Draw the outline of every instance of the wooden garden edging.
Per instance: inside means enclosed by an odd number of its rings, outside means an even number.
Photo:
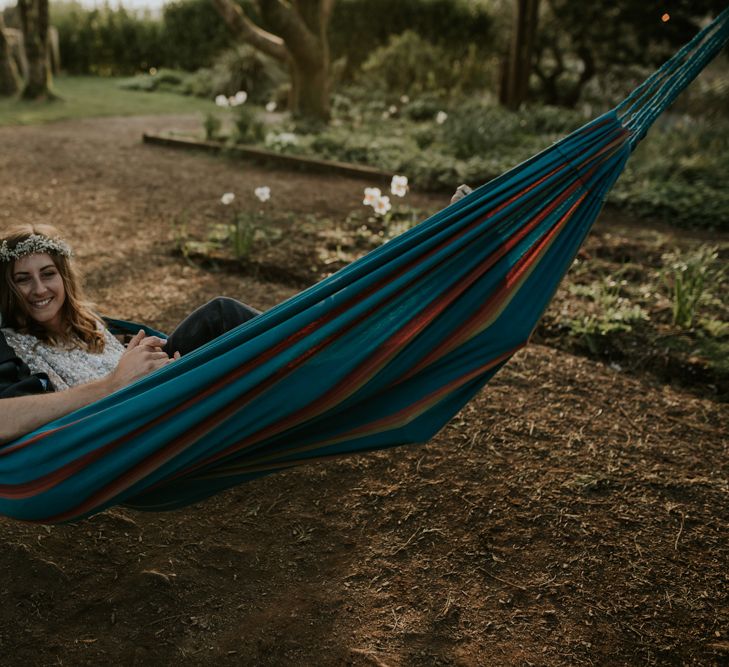
[[[310,172],[329,173],[368,180],[370,182],[387,183],[391,181],[393,174],[372,167],[366,166],[294,155],[284,154],[247,145],[227,145],[220,142],[168,136],[145,132],[143,136],[143,143],[168,147],[189,149],[215,153],[224,153],[261,163],[299,169]]]

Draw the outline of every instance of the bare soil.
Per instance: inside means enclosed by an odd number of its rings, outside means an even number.
[[[532,345],[515,359],[429,444],[319,464],[257,480],[182,511],[152,515],[116,508],[76,524],[46,527],[0,519],[0,665],[499,665],[720,665],[729,663],[729,413],[726,406],[694,386],[669,386],[638,367],[628,374],[607,363],[545,345]],[[233,296],[265,310],[295,292],[299,284],[348,260],[357,243],[343,249],[325,239],[337,222],[361,209],[362,181],[261,169],[212,157],[144,146],[140,139],[143,130],[194,129],[200,124],[195,118],[137,118],[73,121],[40,127],[0,129],[0,227],[15,221],[52,222],[63,229],[87,275],[88,292],[104,313],[169,330],[190,310],[216,294]],[[180,241],[230,216],[218,201],[222,192],[237,192],[239,206],[255,214],[260,208],[251,193],[257,185],[270,185],[273,195],[265,214],[291,223],[270,237],[243,273],[180,256]],[[593,237],[629,242],[630,228],[606,219]],[[411,194],[411,204],[426,213],[446,204],[441,197]]]

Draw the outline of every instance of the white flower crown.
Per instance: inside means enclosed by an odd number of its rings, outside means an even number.
[[[6,239],[0,245],[0,262],[9,262],[29,255],[41,253],[46,253],[59,255],[70,258],[73,255],[70,247],[64,240],[57,238],[52,238],[37,234],[33,234],[26,239],[20,242],[12,249],[10,249]]]

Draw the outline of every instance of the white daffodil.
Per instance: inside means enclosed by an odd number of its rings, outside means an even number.
[[[376,203],[381,197],[381,193],[380,189],[375,187],[376,188],[364,188],[365,196],[363,202],[364,205],[370,206],[374,207]]]
[[[381,215],[385,215],[392,207],[388,196],[381,196],[375,203],[373,208],[376,214]]]
[[[274,101],[269,101],[265,106],[266,111],[269,112],[273,112],[275,111],[277,107],[277,103]]]
[[[395,115],[398,111],[397,107],[394,105],[390,105],[388,109],[388,111],[390,114],[391,115]]]
[[[394,175],[392,179],[390,188],[393,195],[400,197],[404,197],[408,190],[408,178],[405,176]]]
[[[227,107],[229,106],[229,102],[227,97],[226,96],[221,94],[221,95],[216,96],[215,100],[215,104],[218,106],[223,107]]]
[[[269,200],[271,196],[271,192],[270,187],[266,186],[261,186],[254,189],[254,194],[261,202],[265,202]]]
[[[235,197],[235,194],[231,192],[227,192],[222,195],[221,199],[221,203],[226,206],[230,204],[234,201]]]
[[[238,91],[235,95],[229,98],[229,102],[230,106],[234,107],[239,106],[245,103],[247,99],[247,93],[244,91]]]
[[[404,105],[409,103],[410,99],[408,95],[402,95],[400,98],[400,102]]]
[[[437,124],[442,125],[447,120],[448,116],[446,112],[441,110],[437,114],[435,119]]]

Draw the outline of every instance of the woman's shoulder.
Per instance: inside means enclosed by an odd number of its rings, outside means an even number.
[[[25,334],[17,331],[9,327],[2,327],[0,331],[8,346],[10,346],[16,355],[24,359],[30,356],[38,353],[40,343],[39,339],[31,334]]]

